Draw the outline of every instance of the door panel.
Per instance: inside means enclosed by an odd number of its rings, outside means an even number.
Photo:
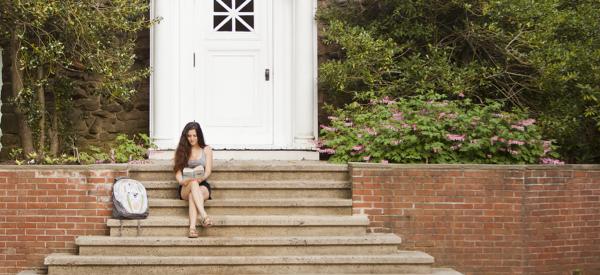
[[[265,69],[272,71],[271,0],[196,0],[199,14],[196,30],[198,63],[196,74],[195,97],[198,102],[197,119],[203,127],[207,142],[217,148],[235,148],[244,149],[246,145],[270,147],[273,143],[273,79],[265,80]]]

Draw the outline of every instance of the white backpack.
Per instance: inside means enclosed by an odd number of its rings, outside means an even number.
[[[115,178],[115,182],[113,186],[113,193],[112,197],[113,201],[113,217],[119,219],[143,219],[147,217],[149,213],[147,194],[144,186],[139,181],[123,177]]]

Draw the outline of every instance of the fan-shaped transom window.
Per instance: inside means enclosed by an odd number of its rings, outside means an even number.
[[[254,0],[214,0],[213,29],[218,32],[250,32],[254,31]]]

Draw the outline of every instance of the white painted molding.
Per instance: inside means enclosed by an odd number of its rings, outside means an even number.
[[[213,150],[213,158],[216,160],[319,160],[319,155],[317,151],[303,150]],[[154,160],[172,160],[174,157],[174,150],[154,150],[149,152],[149,159]]]
[[[314,138],[314,110],[317,106],[314,106],[315,99],[314,92],[314,28],[314,1],[298,0],[294,0],[294,67],[294,86],[295,105],[294,142],[296,146],[310,146]]]

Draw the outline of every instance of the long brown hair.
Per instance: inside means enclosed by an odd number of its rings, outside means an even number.
[[[195,122],[188,122],[185,126],[181,134],[180,140],[176,150],[175,155],[173,171],[175,172],[180,171],[185,167],[186,167],[190,157],[192,148],[190,144],[187,139],[187,134],[190,130],[195,129],[197,137],[199,146],[202,148],[206,147],[206,146],[202,131],[199,123]]]

